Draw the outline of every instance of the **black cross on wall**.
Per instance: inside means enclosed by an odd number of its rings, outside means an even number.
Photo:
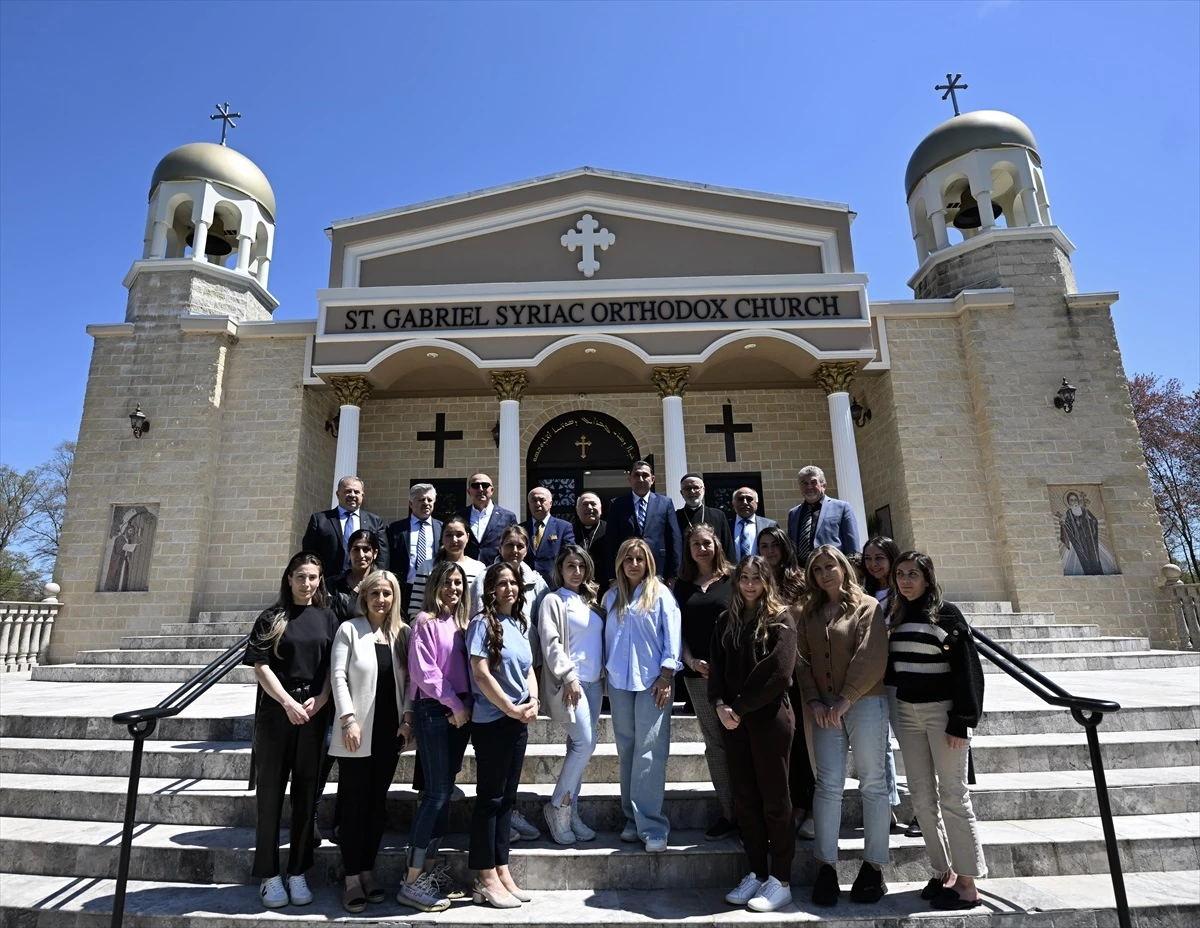
[[[722,406],[723,421],[719,424],[705,424],[705,431],[709,434],[718,434],[723,433],[725,438],[725,458],[727,462],[736,462],[735,433],[751,433],[754,427],[750,424],[734,424],[732,406],[728,403]]]
[[[435,430],[419,432],[415,435],[418,441],[435,441],[434,458],[434,468],[442,468],[444,463],[445,442],[451,440],[463,440],[463,434],[462,430],[445,431],[446,414],[438,412],[435,418]]]

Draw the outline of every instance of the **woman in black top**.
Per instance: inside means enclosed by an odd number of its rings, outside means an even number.
[[[685,535],[680,569],[674,591],[681,612],[682,656],[684,682],[692,701],[705,745],[705,758],[723,814],[705,833],[706,840],[719,840],[737,832],[736,819],[720,723],[708,698],[709,659],[713,631],[720,615],[728,606],[731,589],[729,564],[713,527],[705,523],[697,523],[689,528]]]
[[[328,604],[319,556],[305,551],[293,556],[283,575],[278,601],[257,618],[243,663],[253,666],[261,690],[255,715],[254,744],[256,762],[257,822],[253,875],[261,879],[260,898],[267,908],[308,904],[313,900],[303,874],[313,863],[313,813],[328,724],[326,708],[330,694],[329,667],[332,642],[338,623]],[[290,849],[286,890],[280,868],[279,832],[284,790],[290,775],[292,783]]]
[[[348,541],[348,553],[350,568],[329,581],[330,606],[341,623],[355,616],[359,587],[366,576],[376,569],[376,563],[380,552],[378,540],[374,532],[364,529],[360,529],[352,533]]]
[[[970,627],[957,607],[943,600],[930,557],[914,550],[902,553],[894,564],[891,577],[890,610],[892,617],[886,685],[895,687],[892,725],[902,750],[911,798],[935,874],[920,895],[937,909],[948,910],[968,909],[981,904],[975,880],[988,875],[967,782],[969,740],[982,715],[984,678]]]

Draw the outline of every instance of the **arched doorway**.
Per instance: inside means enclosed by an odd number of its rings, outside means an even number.
[[[528,447],[526,462],[526,492],[537,485],[551,489],[554,498],[553,515],[569,520],[575,515],[575,504],[579,494],[588,491],[597,493],[603,502],[628,489],[626,475],[631,465],[640,458],[639,446],[629,429],[611,415],[588,410],[578,410],[558,416],[546,423],[534,436]]]

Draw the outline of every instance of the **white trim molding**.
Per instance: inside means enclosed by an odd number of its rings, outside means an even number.
[[[949,259],[960,257],[986,245],[1001,241],[1025,241],[1052,238],[1068,256],[1074,252],[1075,246],[1057,226],[1047,225],[1043,226],[1011,228],[1001,227],[993,227],[970,238],[934,252],[923,261],[918,269],[906,282],[911,289],[934,266]]]
[[[1065,299],[1069,310],[1107,310],[1120,299],[1119,292],[1110,291],[1108,292],[1080,293],[1068,294]]]
[[[149,272],[194,271],[224,283],[232,283],[248,287],[265,307],[272,313],[280,305],[278,300],[249,273],[228,268],[205,261],[190,258],[172,259],[151,259],[136,260],[122,282],[127,289],[131,287],[140,274]]]

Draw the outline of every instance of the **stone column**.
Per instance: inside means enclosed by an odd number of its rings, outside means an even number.
[[[652,380],[662,400],[664,444],[665,455],[664,470],[665,485],[660,484],[657,488],[658,492],[671,498],[676,508],[682,507],[684,503],[680,490],[680,484],[688,469],[682,405],[682,397],[688,384],[690,367],[657,367],[653,369]]]
[[[946,217],[946,208],[942,207],[933,211],[930,216],[933,225],[935,250],[941,250],[949,246]]]
[[[980,214],[981,226],[979,231],[984,231],[994,226],[996,221],[993,212],[993,207],[990,190],[982,190],[975,193],[975,196]]]
[[[849,388],[858,367],[854,361],[842,362],[826,362],[819,365],[813,377],[817,385],[826,392],[828,399],[837,488],[837,497],[850,504],[856,516],[861,540],[865,543],[867,536],[866,515],[850,405]]]
[[[154,225],[150,247],[147,257],[150,258],[161,259],[165,257],[168,242],[168,238],[167,234],[170,227],[168,222],[164,220],[156,220]]]
[[[205,251],[209,222],[203,219],[199,219],[194,222],[193,241],[193,250],[192,259],[204,261],[208,260]]]
[[[340,403],[337,445],[333,478],[333,506],[337,505],[336,490],[340,477],[357,475],[358,444],[360,417],[360,408],[370,396],[371,386],[364,376],[332,377],[330,382]]]
[[[521,516],[524,511],[520,481],[520,401],[528,385],[527,371],[518,369],[491,372],[492,387],[500,403],[499,421],[500,425],[499,460],[497,483],[497,504]]]
[[[239,235],[238,240],[238,247],[236,263],[236,270],[247,274],[251,257],[250,253],[253,245],[253,240],[251,236],[247,235]]]
[[[1025,226],[1038,226],[1042,225],[1038,207],[1036,192],[1032,187],[1026,187],[1020,191],[1019,198],[1025,214]]]

